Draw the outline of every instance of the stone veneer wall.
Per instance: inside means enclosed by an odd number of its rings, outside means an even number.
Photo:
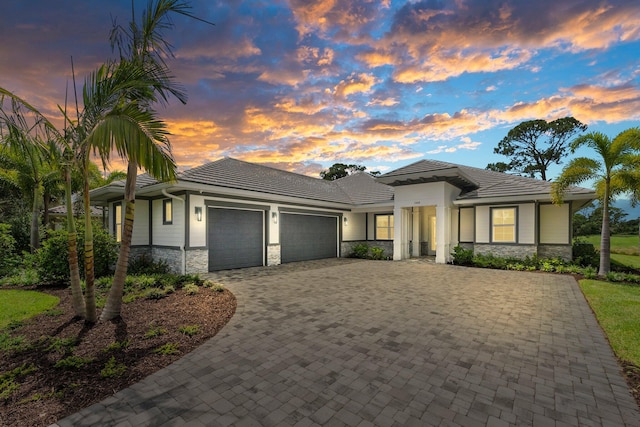
[[[171,272],[178,274],[182,273],[182,251],[178,248],[156,247],[152,247],[152,256],[154,260],[161,260],[167,263]]]
[[[364,243],[372,247],[378,247],[384,249],[384,257],[391,259],[393,258],[393,241],[389,240],[361,240],[359,241],[345,241],[341,242],[341,257],[350,257],[353,252],[353,248],[355,245]]]
[[[536,245],[506,245],[484,244],[475,243],[474,248],[474,254],[482,254],[486,255],[491,254],[498,257],[505,257],[524,258],[528,256],[531,257],[537,253],[537,249]]]
[[[130,248],[129,261],[138,259],[139,258],[143,256],[149,257],[149,259],[152,255],[151,247],[149,246],[133,246]]]
[[[543,245],[538,245],[538,256],[541,258],[559,258],[568,261],[572,261],[572,246],[568,245],[552,245],[547,244]]]
[[[267,266],[281,265],[281,248],[280,244],[268,244],[267,247]]]
[[[186,253],[186,274],[199,274],[208,273],[209,254],[207,249],[189,249]]]

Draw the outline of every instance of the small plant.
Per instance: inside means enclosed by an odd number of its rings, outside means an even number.
[[[128,348],[130,342],[127,338],[125,340],[113,342],[103,349],[103,352],[108,352],[124,350],[124,349]]]
[[[113,281],[113,277],[109,276],[105,276],[99,278],[95,280],[95,288],[101,291],[106,291],[111,288],[112,283]]]
[[[50,343],[46,350],[47,351],[51,351],[59,353],[64,353],[71,352],[77,343],[77,338],[53,338]]]
[[[180,353],[179,349],[179,345],[174,343],[167,343],[159,347],[154,350],[154,353],[162,355],[172,355]]]
[[[23,377],[31,373],[36,371],[38,369],[33,365],[22,364],[23,365],[12,370],[4,373],[0,374],[0,399],[5,399],[9,398],[14,391],[19,388],[19,384],[16,381],[18,377]]]
[[[214,291],[217,292],[223,292],[225,288],[223,284],[216,282],[208,280],[203,283],[203,287],[209,288]]]
[[[18,329],[23,326],[24,326],[24,321],[20,320],[11,320],[7,326],[7,329],[10,330],[14,330]]]
[[[453,263],[457,265],[473,265],[474,257],[473,250],[469,249],[465,249],[458,245],[453,248],[453,254],[452,252],[453,259]]]
[[[27,346],[24,337],[20,336],[13,337],[7,332],[4,333],[0,333],[0,351],[5,352],[13,352],[25,350]]]
[[[199,325],[186,325],[178,328],[178,331],[183,334],[188,336],[191,337],[199,333]]]
[[[544,261],[541,266],[540,269],[541,271],[548,272],[554,272],[555,270],[555,266],[551,263],[547,261]]]
[[[146,299],[152,300],[156,300],[161,299],[167,297],[167,293],[165,289],[159,288],[150,288],[146,290],[145,290],[144,294],[143,294]]]
[[[49,309],[51,310],[47,310],[44,314],[47,316],[52,317],[56,317],[61,315],[64,314],[64,310],[60,309]]]
[[[166,334],[166,329],[158,327],[154,328],[152,328],[147,331],[144,336],[145,339],[150,339]]]
[[[371,247],[370,250],[370,258],[374,260],[380,260],[384,259],[384,249],[379,247]]]
[[[195,295],[199,292],[199,288],[196,284],[192,283],[188,283],[183,286],[183,289],[187,295]]]
[[[586,279],[596,279],[598,275],[597,276],[597,271],[594,267],[590,266],[588,266],[583,269],[583,274]]]
[[[127,366],[121,363],[117,362],[114,356],[112,356],[101,371],[100,374],[102,378],[114,378],[122,376],[127,370]]]
[[[91,358],[84,358],[72,355],[58,361],[54,366],[55,368],[62,369],[80,369],[92,362],[94,360]]]

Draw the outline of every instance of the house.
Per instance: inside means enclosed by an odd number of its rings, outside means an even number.
[[[180,173],[176,183],[161,183],[145,174],[139,176],[137,182],[135,219],[132,241],[132,257],[144,254],[166,261],[175,272],[195,273],[324,258],[348,256],[353,245],[364,242],[383,248],[385,255],[397,260],[420,256],[433,256],[438,263],[450,262],[452,249],[458,244],[480,253],[490,253],[501,256],[531,256],[571,258],[572,214],[596,197],[592,190],[574,187],[569,190],[564,204],[557,206],[550,203],[550,182],[499,173],[440,161],[422,160],[375,178],[362,172],[334,181],[327,181],[231,158],[225,158]],[[91,191],[92,203],[109,207],[109,228],[119,240],[124,216],[123,207],[124,181],[119,181]]]

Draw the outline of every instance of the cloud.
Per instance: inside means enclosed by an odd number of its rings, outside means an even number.
[[[358,74],[353,73],[347,78],[339,82],[334,88],[334,94],[338,97],[343,98],[353,94],[362,93],[367,93],[371,91],[373,86],[379,81],[373,74],[362,73]]]

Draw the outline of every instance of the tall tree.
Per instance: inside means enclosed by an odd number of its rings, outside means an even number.
[[[359,171],[365,171],[366,167],[365,166],[353,164],[335,163],[326,170],[320,172],[320,177],[325,180],[329,180],[332,181],[349,175]],[[373,174],[377,174],[375,171]]]
[[[39,134],[48,136],[46,146],[41,139],[35,139],[36,146],[24,146],[20,143],[19,147],[29,150],[37,148],[46,152],[52,162],[52,166],[56,166],[56,160],[60,159],[54,155],[60,148],[68,152],[67,141],[51,122],[47,119],[36,109],[24,100],[4,88],[0,88],[0,94],[3,102],[5,98],[10,99],[12,110],[27,111],[34,116],[33,123],[41,129]],[[76,238],[73,220],[68,220],[67,225],[69,233],[68,250],[68,258],[70,269],[70,284],[74,309],[77,316],[84,317],[85,311],[82,299],[82,292],[79,271]],[[8,115],[3,108],[1,116],[4,120],[1,121],[0,125],[15,134],[25,133],[27,135],[33,130],[28,126],[24,127],[27,121]],[[70,174],[74,164],[68,161],[65,165],[65,182],[66,180],[66,171]],[[71,187],[65,185],[66,200],[71,200]],[[22,142],[28,141],[23,137]]]
[[[112,146],[128,163],[124,192],[125,214],[120,248],[113,282],[104,308],[101,315],[101,320],[109,320],[120,316],[124,284],[128,265],[135,210],[135,189],[138,169],[141,167],[153,176],[163,181],[174,180],[176,175],[176,166],[171,154],[165,123],[156,118],[156,113],[152,106],[157,102],[166,103],[171,95],[186,104],[186,95],[181,87],[175,82],[165,61],[166,58],[173,56],[170,45],[162,36],[162,31],[173,26],[169,18],[170,14],[175,13],[203,21],[189,13],[190,6],[185,2],[174,0],[148,1],[139,24],[133,12],[128,28],[114,24],[111,36],[112,46],[120,53],[119,66],[136,70],[146,77],[147,85],[143,90],[127,93],[123,99],[123,105],[128,109],[135,110],[146,127],[144,132],[137,132],[141,128],[131,129],[126,138],[109,140],[104,138],[114,135],[100,132],[95,135],[96,140],[109,141],[102,149],[105,154],[110,153]]]
[[[501,172],[510,172],[534,178],[539,177],[543,180],[548,180],[548,168],[553,164],[560,164],[569,149],[569,140],[577,134],[586,130],[587,126],[579,121],[572,117],[565,117],[549,122],[542,120],[534,120],[522,122],[508,132],[507,136],[502,139],[494,149],[494,153],[510,157],[509,163],[499,162],[489,164],[486,169]]]
[[[552,186],[552,198],[555,203],[562,203],[566,189],[570,186],[579,184],[594,179],[596,183],[596,191],[602,207],[602,219],[599,275],[606,275],[610,270],[610,203],[616,196],[626,193],[630,194],[633,206],[640,200],[640,128],[632,128],[618,134],[613,140],[599,132],[592,132],[577,138],[570,144],[572,152],[583,146],[593,149],[597,155],[598,159],[587,157],[580,157],[572,159]]]

